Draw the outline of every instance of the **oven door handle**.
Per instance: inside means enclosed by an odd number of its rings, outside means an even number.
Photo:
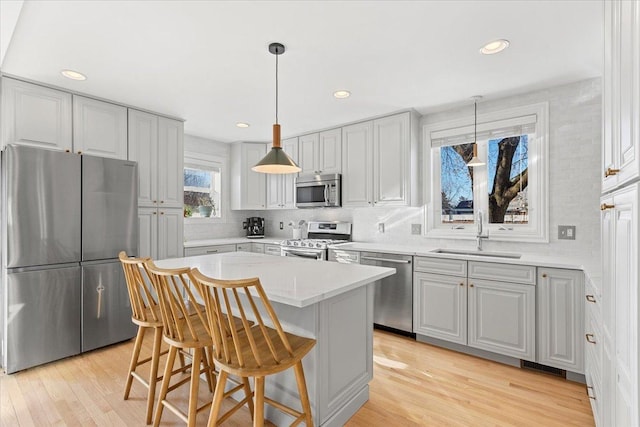
[[[410,260],[392,259],[385,258],[365,257],[361,257],[361,260],[374,261],[386,262],[390,263],[403,264],[410,264],[411,262]]]
[[[289,253],[296,256],[313,259],[319,259],[317,253],[305,252],[287,249],[285,249],[285,253]]]

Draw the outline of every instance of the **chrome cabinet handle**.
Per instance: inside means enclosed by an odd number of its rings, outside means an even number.
[[[585,334],[585,335],[587,342],[594,344],[596,344],[596,342],[594,338],[594,336],[595,335],[587,333],[589,334]]]
[[[586,295],[586,300],[590,302],[595,303],[596,301],[595,297],[592,295]]]
[[[216,250],[207,250],[206,253],[216,253],[218,252],[217,248]]]

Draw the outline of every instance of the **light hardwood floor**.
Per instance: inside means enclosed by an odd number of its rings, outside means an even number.
[[[545,374],[523,370],[432,346],[380,331],[374,331],[374,378],[370,385],[370,401],[347,423],[349,427],[375,426],[593,426],[593,420],[585,386]],[[0,422],[2,426],[35,426],[58,425],[81,426],[143,426],[145,413],[145,390],[135,381],[129,401],[124,401],[122,396],[127,367],[133,345],[131,341],[11,375],[0,375]],[[224,424],[230,426],[250,426],[249,410],[243,409]],[[164,411],[162,426],[184,425],[169,411]],[[203,402],[211,396],[202,381],[200,392]],[[207,413],[198,416],[198,425],[206,425]],[[186,387],[183,397],[186,406]]]

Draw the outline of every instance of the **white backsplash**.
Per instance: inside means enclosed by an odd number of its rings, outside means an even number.
[[[549,197],[550,243],[523,243],[484,241],[486,250],[510,251],[551,254],[582,260],[584,265],[589,265],[593,274],[599,272],[600,258],[600,217],[599,208],[601,157],[601,78],[597,78],[506,98],[482,102],[483,113],[515,106],[549,101],[549,183],[550,193]],[[185,226],[185,238],[190,239],[223,238],[244,235],[241,224],[243,219],[249,216],[265,216],[265,235],[284,239],[292,237],[292,228],[286,225],[291,221],[308,220],[334,220],[349,221],[353,223],[353,240],[364,242],[382,242],[395,244],[471,248],[475,248],[475,240],[428,239],[420,235],[411,235],[411,224],[420,224],[424,231],[424,215],[422,207],[400,208],[356,208],[299,209],[260,211],[229,211],[223,224]],[[458,109],[435,113],[423,117],[422,124],[458,118],[469,114],[468,106]],[[576,240],[557,240],[557,225],[576,225]],[[384,223],[384,232],[379,232],[378,223]],[[284,230],[278,229],[281,221],[284,225]],[[185,138],[187,147],[190,140]]]

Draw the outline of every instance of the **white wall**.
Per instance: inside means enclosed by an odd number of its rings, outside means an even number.
[[[549,101],[549,197],[550,243],[515,243],[490,241],[483,243],[486,249],[491,250],[545,253],[566,256],[580,260],[587,266],[600,266],[600,221],[599,206],[601,157],[601,84],[597,78],[511,97],[484,101],[479,106],[484,113],[517,106]],[[414,245],[426,244],[446,247],[475,248],[475,240],[464,241],[443,239],[437,240],[411,234],[411,224],[421,224],[424,230],[423,208],[372,208],[300,209],[269,211],[228,211],[228,200],[223,222],[215,224],[185,224],[185,239],[219,238],[245,235],[240,224],[246,216],[264,216],[266,221],[266,234],[273,237],[290,238],[292,234],[291,228],[287,226],[288,221],[311,220],[340,220],[353,222],[353,240],[365,242],[386,242],[395,244]],[[185,151],[200,151],[229,159],[229,145],[185,135]],[[422,118],[422,124],[465,117],[473,112],[467,107],[427,115]],[[557,225],[576,225],[576,241],[557,240]],[[385,222],[385,233],[380,233],[376,225],[381,222]],[[279,229],[279,222],[284,222],[284,230]],[[223,174],[228,178],[228,167]]]
[[[600,266],[600,220],[599,207],[601,156],[601,82],[597,78],[511,97],[482,102],[479,107],[484,113],[522,105],[549,101],[549,199],[550,243],[515,243],[488,241],[483,246],[488,250],[515,251],[528,253],[533,252],[562,255],[581,260],[585,265]],[[474,248],[475,240],[464,241],[443,239],[437,240],[411,234],[411,224],[424,224],[423,208],[359,208],[355,209],[323,209],[267,211],[261,214],[266,220],[267,235],[291,237],[291,229],[285,225],[292,220],[297,221],[301,219],[343,220],[354,222],[353,240],[360,241],[418,245],[427,243],[448,247]],[[422,124],[465,117],[473,112],[467,107],[435,113],[423,117]],[[557,240],[557,225],[576,225],[576,241]],[[385,222],[385,233],[378,233],[378,222]],[[280,221],[284,222],[286,230],[280,231],[278,227]]]

